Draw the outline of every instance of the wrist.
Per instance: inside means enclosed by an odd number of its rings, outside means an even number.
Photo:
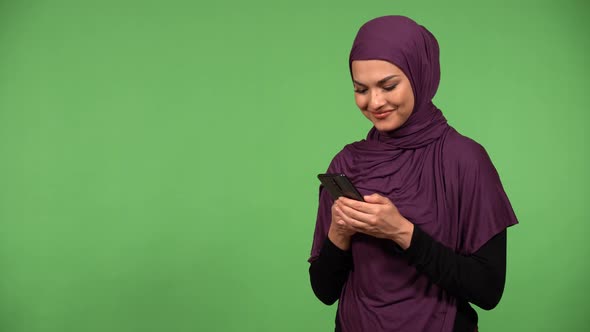
[[[405,218],[403,218],[399,230],[391,239],[395,242],[404,250],[408,249],[410,247],[414,229],[414,224]]]
[[[331,227],[328,233],[328,237],[331,242],[340,249],[345,251],[350,249],[350,241],[351,243],[350,237],[333,230]]]

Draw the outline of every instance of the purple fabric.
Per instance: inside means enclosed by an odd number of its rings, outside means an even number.
[[[347,145],[333,159],[328,169],[330,173],[346,173],[362,194],[378,193],[388,197],[405,217],[441,243],[462,254],[469,254],[476,251],[492,237],[517,221],[497,173],[484,148],[474,141],[461,135],[448,125],[442,113],[432,102],[440,79],[438,43],[431,33],[408,18],[400,16],[385,16],[368,22],[359,30],[350,54],[350,61],[374,59],[387,60],[402,69],[411,82],[415,98],[415,107],[412,114],[403,126],[391,132],[380,132],[373,128],[364,140]],[[391,241],[375,238],[362,234],[355,234],[351,244],[354,266],[344,287],[339,302],[339,319],[344,331],[452,331],[456,312],[455,299],[411,267]],[[317,258],[330,226],[332,200],[326,190],[320,189],[319,206],[310,262]]]

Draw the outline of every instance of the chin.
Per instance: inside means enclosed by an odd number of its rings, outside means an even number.
[[[375,122],[373,123],[376,129],[381,132],[389,132],[393,131],[397,129],[401,126],[401,124],[395,123],[387,123],[379,122]]]

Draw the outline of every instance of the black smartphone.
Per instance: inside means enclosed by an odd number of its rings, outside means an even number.
[[[327,173],[325,174],[318,174],[318,178],[326,189],[328,190],[332,198],[335,200],[341,196],[361,201],[364,201],[363,197],[345,174],[336,174]]]

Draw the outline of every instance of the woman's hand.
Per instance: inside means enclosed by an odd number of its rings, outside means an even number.
[[[410,246],[414,225],[401,215],[396,206],[386,197],[376,194],[364,196],[365,202],[358,201],[342,197],[336,200],[332,209],[333,213],[332,223],[334,223],[334,215],[337,216],[336,224],[342,228],[364,233],[379,238],[390,239],[394,241],[405,250]]]
[[[342,250],[348,250],[350,247],[351,238],[356,232],[356,230],[346,224],[342,222],[343,217],[336,209],[336,202],[332,205],[331,214],[332,215],[330,228],[328,234],[329,240]]]

